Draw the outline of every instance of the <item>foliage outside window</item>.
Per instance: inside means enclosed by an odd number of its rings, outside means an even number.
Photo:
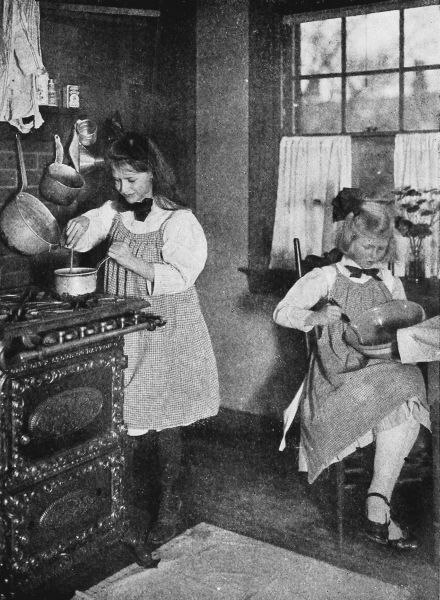
[[[286,135],[327,134],[420,131],[437,131],[440,126],[440,5],[426,3],[422,6],[411,6],[390,10],[376,8],[375,12],[350,11],[320,15],[303,15],[285,17],[286,35],[284,58],[285,72],[283,88],[283,130]]]

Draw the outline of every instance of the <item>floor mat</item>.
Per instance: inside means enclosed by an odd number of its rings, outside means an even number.
[[[73,600],[187,600],[353,600],[408,600],[412,597],[408,589],[390,584],[359,574],[332,566],[326,563],[204,523],[200,523],[161,547],[157,552],[161,560],[157,568],[146,570],[133,564],[85,592],[77,592]]]

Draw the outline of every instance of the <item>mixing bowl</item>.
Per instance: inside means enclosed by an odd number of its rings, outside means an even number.
[[[366,356],[371,357],[392,357],[397,356],[397,330],[417,324],[425,319],[424,309],[417,303],[405,300],[392,300],[367,311],[351,321],[344,334],[347,343]]]

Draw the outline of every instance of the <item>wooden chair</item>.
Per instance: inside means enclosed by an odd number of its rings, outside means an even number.
[[[345,500],[346,474],[346,468],[343,461],[339,461],[332,466],[335,474],[336,500],[336,512],[337,534],[339,549],[342,551],[344,535],[344,506]],[[295,267],[298,278],[302,277],[304,273],[300,246],[300,242],[298,238],[294,238],[294,251]],[[315,336],[315,329],[310,332],[305,334],[305,343],[307,355],[309,360],[313,351]],[[357,468],[352,471],[357,471]]]

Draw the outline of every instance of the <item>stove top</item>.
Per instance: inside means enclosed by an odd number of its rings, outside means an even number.
[[[153,330],[164,325],[165,321],[159,316],[148,313],[149,301],[138,298],[99,294],[88,295],[76,298],[67,297],[59,298],[43,290],[29,289],[24,291],[16,291],[0,294],[0,368],[5,368],[6,361],[40,358],[49,354],[79,346],[94,340],[97,341],[143,329]]]

